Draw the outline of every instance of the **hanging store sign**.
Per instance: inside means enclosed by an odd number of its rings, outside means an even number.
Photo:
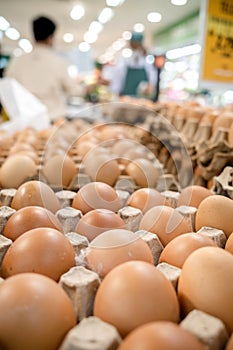
[[[233,78],[233,0],[205,0],[205,8],[203,7],[202,15],[201,17],[203,29],[202,38],[202,56],[201,61],[200,82],[200,86],[211,87],[215,85],[219,86],[221,85],[232,88]]]

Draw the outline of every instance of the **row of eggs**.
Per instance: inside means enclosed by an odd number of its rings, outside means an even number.
[[[178,205],[190,204],[197,207],[196,230],[203,226],[210,226],[222,229],[228,238],[225,250],[217,247],[213,241],[198,234],[190,232],[190,227],[185,219],[174,209],[170,207],[162,195],[154,189],[143,188],[136,191],[130,196],[127,204],[141,210],[143,214],[139,229],[156,233],[164,247],[160,257],[160,262],[167,262],[182,269],[177,294],[171,284],[154,265],[151,252],[146,243],[133,232],[126,230],[124,222],[117,213],[121,207],[121,203],[115,190],[105,183],[93,182],[82,187],[76,194],[72,203],[73,208],[81,211],[83,215],[77,225],[76,232],[87,237],[90,243],[85,252],[86,267],[98,272],[102,280],[94,301],[94,315],[115,326],[123,338],[122,349],[134,349],[130,344],[133,331],[149,322],[160,321],[173,322],[165,325],[173,330],[182,317],[196,307],[221,319],[227,327],[229,334],[233,331],[232,308],[232,291],[231,278],[233,265],[232,256],[233,236],[229,218],[233,209],[232,200],[222,196],[213,195],[209,190],[196,186],[184,189],[180,195]],[[33,312],[35,317],[35,310],[30,310],[30,298],[24,290],[32,290],[35,295],[36,285],[45,283],[45,288],[55,288],[50,282],[43,281],[42,274],[58,282],[61,275],[76,265],[74,249],[63,233],[60,223],[55,214],[59,207],[54,192],[46,192],[49,188],[46,184],[36,181],[30,181],[19,187],[11,204],[16,211],[5,224],[4,235],[14,241],[4,256],[1,268],[1,274],[6,280],[0,287],[0,304],[5,312],[0,319],[0,324],[5,324],[0,333],[0,343],[3,349],[18,349],[20,340],[24,349],[38,349],[32,343],[37,337],[33,330],[31,338],[22,333],[22,329],[16,337],[12,336],[15,323],[19,322],[17,311],[10,316],[11,327],[6,321],[7,312],[17,303],[22,302],[21,298],[27,298],[27,318]],[[59,325],[55,325],[57,334],[53,342],[51,333],[49,344],[38,342],[38,348],[55,350],[67,332],[76,322],[72,310],[63,294],[64,301],[60,303],[63,314],[70,319],[68,323],[56,315]],[[197,349],[202,349],[201,345],[195,343],[196,339],[188,339],[190,348],[193,340]],[[55,308],[49,297],[45,307]],[[30,323],[28,319],[24,330],[28,332]],[[57,293],[51,289],[46,294]],[[18,293],[22,282],[22,294]],[[13,344],[12,339],[16,339],[17,346]],[[46,292],[39,290],[38,295]],[[33,308],[36,300],[33,296]],[[42,319],[37,320],[43,325]],[[17,320],[12,320],[13,315]]]
[[[3,188],[17,188],[26,181],[31,178],[38,178],[53,186],[64,188],[68,188],[73,180],[84,167],[85,174],[89,175],[92,181],[101,181],[113,186],[122,173],[132,176],[137,186],[146,187],[155,187],[161,171],[161,165],[155,158],[152,152],[145,146],[133,139],[133,136],[129,138],[126,133],[125,126],[106,125],[99,131],[94,127],[86,131],[82,129],[76,132],[76,136],[70,134],[71,125],[66,124],[61,129],[55,130],[53,134],[43,139],[38,132],[30,129],[24,132],[25,141],[21,139],[22,134],[16,139],[10,137],[3,132],[0,136],[0,151],[1,149],[1,140],[5,148],[2,151],[3,156],[0,171],[0,186]],[[107,131],[108,136],[104,135]]]
[[[232,330],[232,319],[230,313],[232,309],[232,288],[231,284],[232,266],[232,257],[227,251],[232,252],[230,216],[232,201],[224,197],[212,195],[207,189],[196,187],[182,192],[177,205],[189,205],[198,207],[196,218],[196,230],[203,226],[212,226],[223,230],[228,238],[225,250],[219,248],[211,241],[191,232],[190,227],[182,216],[174,209],[169,206],[165,198],[152,188],[143,188],[133,193],[129,199],[127,205],[140,209],[143,214],[139,229],[157,233],[164,247],[160,257],[160,262],[165,261],[182,268],[177,295],[169,281],[153,265],[153,258],[147,244],[134,233],[125,229],[125,224],[116,212],[122,207],[116,192],[111,186],[119,174],[119,168],[115,167],[113,172],[103,171],[104,183],[93,183],[82,187],[73,199],[72,206],[83,214],[76,228],[77,232],[86,236],[90,243],[85,251],[85,266],[98,272],[102,280],[94,302],[94,314],[104,320],[114,325],[124,339],[119,350],[131,349],[150,350],[167,346],[167,349],[185,348],[201,350],[203,346],[193,337],[178,326],[180,319],[193,308],[199,308],[222,319],[230,334]],[[2,187],[14,187],[18,189],[11,205],[16,210],[5,226],[4,235],[13,241],[2,262],[1,273],[6,280],[0,285],[0,302],[2,313],[0,320],[0,343],[2,349],[43,349],[56,350],[66,334],[77,322],[71,303],[57,283],[61,275],[77,264],[73,248],[62,232],[61,225],[55,214],[60,208],[59,202],[51,189],[44,183],[36,181],[29,181],[22,185],[24,176],[17,185],[2,184],[3,178],[0,173]],[[85,159],[85,166],[92,176],[95,168],[92,161],[98,158],[105,164],[116,160],[105,149],[110,150],[110,143],[101,147],[94,136],[91,141],[89,133],[81,146],[77,145],[75,152]],[[61,158],[51,150],[42,162],[51,172],[45,171],[42,176],[47,175],[47,182],[66,187],[72,179],[64,180],[56,169],[61,170]],[[5,171],[5,178],[12,174],[12,181],[16,181],[15,174],[20,175],[19,170],[25,169],[20,160],[14,169]],[[157,172],[150,177],[151,169],[138,186],[148,186],[148,179],[157,180]],[[124,139],[118,141],[118,147],[126,151],[127,143]],[[103,146],[110,136],[110,129],[106,133],[101,140]],[[121,165],[129,165],[130,154],[123,158]],[[68,169],[64,175],[77,174]],[[33,172],[25,175],[30,178],[37,174]],[[170,338],[161,336],[166,333],[172,334]],[[133,176],[136,172],[134,167],[129,175]],[[8,318],[8,310],[15,310]],[[71,165],[72,153],[70,158],[66,158]],[[96,149],[101,151],[97,158]],[[101,180],[96,175],[93,180]],[[36,224],[38,217],[42,222]],[[142,157],[145,161],[145,149]],[[64,150],[68,145],[64,142]],[[108,173],[112,176],[107,180]],[[132,139],[129,143],[132,149]],[[51,159],[52,165],[47,165]],[[133,143],[134,150],[137,144]]]

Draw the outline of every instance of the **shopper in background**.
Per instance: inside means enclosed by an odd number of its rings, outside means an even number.
[[[68,68],[65,61],[53,50],[54,36],[56,29],[56,24],[49,18],[41,16],[33,20],[32,26],[35,42],[34,50],[30,53],[16,58],[12,58],[5,72],[4,76],[14,78],[46,105],[52,121],[67,116],[66,108],[68,96],[77,96],[84,95],[85,92],[83,87],[78,85],[68,74]]]
[[[137,96],[141,96],[151,98],[155,95],[156,84],[157,80],[157,72],[153,64],[148,63],[146,59],[147,54],[145,49],[143,45],[143,35],[140,33],[132,33],[130,41],[130,48],[132,49],[132,53],[131,57],[119,59],[114,70],[113,75],[111,80],[110,89],[113,93],[119,96],[125,95],[139,97]]]

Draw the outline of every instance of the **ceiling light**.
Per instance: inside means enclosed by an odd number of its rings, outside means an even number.
[[[96,41],[98,38],[97,34],[93,32],[89,32],[89,31],[85,33],[84,36],[84,41],[90,44],[96,42]]]
[[[107,7],[103,9],[100,14],[98,18],[99,22],[103,24],[108,22],[109,21],[110,21],[114,14],[113,10],[110,8]]]
[[[140,32],[140,33],[144,31],[145,28],[143,24],[141,23],[136,23],[133,28],[135,32]]]
[[[171,50],[167,51],[166,56],[169,59],[174,59],[181,58],[181,57],[190,55],[200,53],[201,49],[201,46],[198,44],[194,44],[192,45],[186,46],[184,47]]]
[[[160,13],[156,12],[150,12],[147,16],[147,20],[150,22],[157,23],[161,21],[162,17],[162,15]]]
[[[227,102],[228,103],[232,103],[233,101],[233,91],[231,90],[227,90],[223,95],[223,97]]]
[[[91,23],[88,30],[90,32],[94,32],[99,34],[103,29],[103,24],[97,21],[95,21],[91,22]]]
[[[65,33],[63,36],[63,38],[64,42],[69,43],[71,43],[74,39],[74,35],[71,33]]]
[[[7,29],[5,33],[8,38],[12,40],[18,40],[20,38],[20,34],[15,28],[11,27]]]
[[[78,69],[76,65],[69,65],[68,68],[68,73],[71,78],[76,79],[78,75]]]
[[[122,50],[122,55],[124,58],[128,58],[132,56],[132,50],[128,48],[126,48]]]
[[[132,36],[132,33],[129,31],[124,31],[122,35],[123,39],[128,40],[130,40]]]
[[[188,0],[171,0],[171,4],[178,6],[182,6],[186,4]]]
[[[79,50],[82,52],[88,52],[90,49],[90,45],[86,42],[81,42],[79,45]]]
[[[106,0],[107,7],[108,6],[116,7],[119,6],[123,4],[125,0]]]
[[[22,48],[26,53],[30,53],[31,52],[33,48],[31,42],[27,39],[23,39],[19,40],[19,44],[18,42],[20,48]]]
[[[3,31],[7,30],[7,29],[10,25],[9,23],[4,17],[0,16],[0,30]]]
[[[70,17],[74,20],[78,20],[82,18],[84,16],[85,12],[85,10],[83,6],[81,5],[75,5],[72,9],[70,13]]]

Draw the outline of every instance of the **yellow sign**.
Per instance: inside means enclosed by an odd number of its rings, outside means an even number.
[[[233,0],[208,0],[205,18],[206,19],[203,45],[202,62],[202,67],[201,80],[216,83],[233,84]]]

